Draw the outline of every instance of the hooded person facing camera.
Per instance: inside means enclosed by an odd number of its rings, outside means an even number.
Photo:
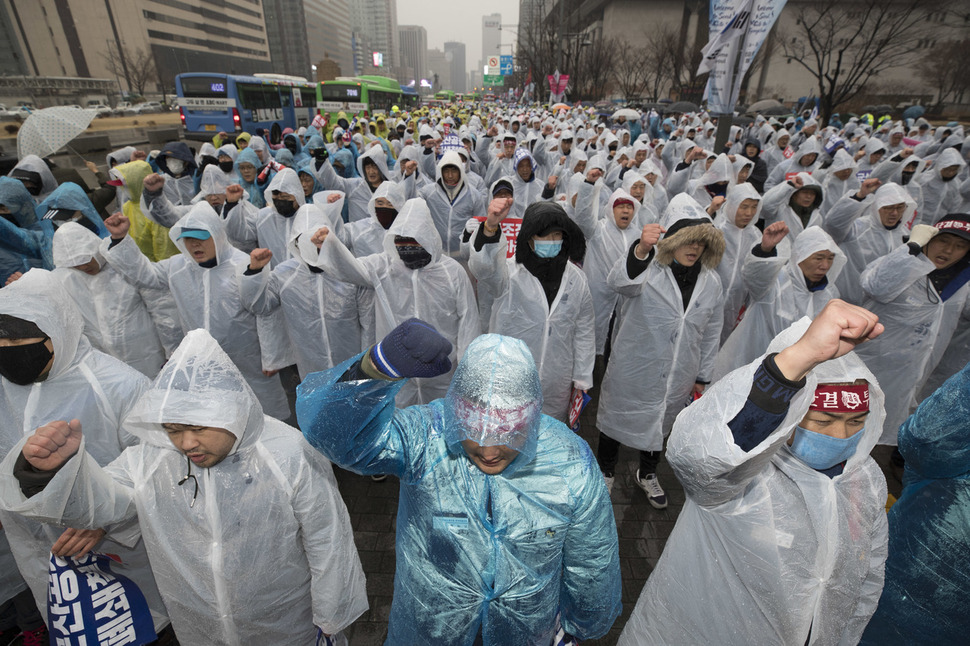
[[[309,266],[321,269],[335,279],[361,287],[374,289],[375,338],[383,337],[406,318],[416,315],[434,324],[454,347],[453,360],[457,361],[469,343],[480,331],[478,312],[471,283],[466,272],[457,261],[443,254],[441,241],[425,201],[421,197],[405,201],[400,213],[395,215],[383,238],[383,251],[360,258],[354,256],[329,226],[322,226],[299,237],[298,246],[301,257]],[[399,396],[398,404],[427,403],[443,395],[448,385],[448,374],[436,378],[408,383]]]
[[[684,403],[709,384],[722,328],[724,294],[716,269],[725,250],[724,236],[712,223],[701,206],[685,194],[673,199],[665,214],[667,229],[657,224],[644,225],[639,236],[614,263],[607,282],[626,301],[622,304],[613,337],[612,354],[603,380],[596,423],[600,431],[598,453],[599,464],[608,487],[612,488],[620,443],[640,450],[640,466],[634,479],[656,509],[666,508],[667,500],[656,473],[664,441]]]
[[[869,455],[882,429],[884,397],[874,376],[851,350],[868,339],[877,337],[884,328],[873,313],[841,301],[833,301],[812,321],[802,319],[775,338],[765,354],[720,380],[679,416],[670,437],[666,456],[685,490],[687,499],[660,559],[647,582],[618,642],[622,646],[646,644],[857,644],[882,592],[887,551],[886,482],[879,466]]]
[[[558,639],[593,639],[606,633],[620,611],[620,578],[616,532],[611,505],[587,444],[558,421],[541,414],[542,398],[539,373],[524,341],[492,334],[479,336],[468,346],[443,399],[401,410],[394,407],[395,394],[412,378],[431,378],[451,372],[451,344],[423,321],[412,319],[402,323],[373,348],[326,372],[310,375],[299,388],[298,415],[308,441],[335,462],[360,474],[390,473],[401,480],[396,543],[397,562],[387,644],[427,644],[463,646],[549,645],[558,632]]]
[[[558,204],[546,202],[534,203],[527,208],[517,236],[514,259],[507,259],[507,241],[500,225],[514,207],[512,197],[503,197],[504,191],[490,202],[486,219],[473,234],[469,269],[493,298],[488,328],[489,332],[515,337],[525,342],[535,359],[542,386],[544,414],[566,422],[573,389],[585,391],[592,387],[592,374],[595,357],[595,318],[592,299],[585,273],[577,266],[586,255],[586,240],[582,231]]]
[[[355,549],[349,519],[329,463],[305,442],[298,431],[266,415],[244,377],[212,336],[203,330],[191,331],[152,384],[127,412],[122,427],[141,440],[108,464],[94,460],[90,441],[99,426],[71,418],[69,407],[18,444],[1,466],[6,478],[1,490],[3,505],[14,505],[30,517],[91,527],[136,522],[145,538],[149,558],[177,636],[182,644],[320,644],[318,634],[337,634],[367,609],[363,572]]]

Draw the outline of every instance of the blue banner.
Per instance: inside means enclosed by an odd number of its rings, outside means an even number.
[[[82,559],[62,559],[52,555],[49,564],[48,625],[51,643],[60,646],[139,646],[157,639],[152,619],[146,600],[137,585],[127,578],[111,572],[111,559],[104,554],[90,553]]]

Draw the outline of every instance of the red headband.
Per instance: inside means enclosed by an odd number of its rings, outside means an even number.
[[[813,402],[809,410],[833,413],[850,413],[867,412],[869,408],[869,389],[868,384],[856,385],[840,385],[822,384],[817,386]]]
[[[632,206],[634,206],[634,202],[632,200],[625,198],[619,198],[614,202],[613,207],[619,206],[624,204],[628,204]]]

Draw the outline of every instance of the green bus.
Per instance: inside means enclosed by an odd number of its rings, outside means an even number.
[[[435,95],[435,99],[445,101],[449,103],[453,103],[456,101],[457,97],[456,93],[452,91],[444,90],[440,90]]]
[[[380,113],[389,114],[395,105],[404,110],[410,102],[405,100],[401,87],[396,80],[382,76],[363,75],[358,77],[339,77],[333,80],[323,81],[317,84],[317,109],[320,115],[328,115],[331,124],[338,112],[344,112],[350,120],[356,116],[369,118]]]

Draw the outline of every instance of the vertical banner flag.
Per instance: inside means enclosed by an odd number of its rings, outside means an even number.
[[[747,30],[732,93],[731,109],[738,100],[740,89],[744,76],[750,68],[754,58],[760,49],[770,30],[776,21],[788,0],[753,0],[750,11]]]
[[[716,113],[732,113],[734,105],[730,95],[734,78],[734,70],[739,44],[748,27],[750,11],[753,0],[712,0],[710,10],[710,21],[709,28],[712,35],[709,42],[702,50],[702,60],[698,68],[698,74],[710,72],[705,93],[710,111]]]

